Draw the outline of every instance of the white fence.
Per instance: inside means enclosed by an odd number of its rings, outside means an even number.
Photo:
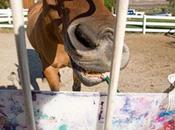
[[[146,15],[140,16],[128,15],[127,18],[128,18],[127,20],[127,24],[126,31],[131,32],[143,32],[145,34],[147,32],[169,32],[170,30],[173,32],[175,29],[175,17],[165,16],[152,16]],[[172,30],[170,29],[174,29]]]
[[[127,24],[126,31],[129,32],[141,32],[145,34],[145,33],[150,32],[169,32],[170,30],[175,32],[175,21],[175,17],[165,16],[155,16],[143,15],[139,16],[133,15],[128,15],[127,18]],[[13,24],[12,17],[11,9],[0,9],[0,28],[13,28]],[[27,22],[27,19],[28,9],[24,9],[23,11],[24,17],[24,21]],[[173,30],[170,29],[174,28]]]
[[[13,22],[11,9],[0,9],[0,28],[13,28]],[[27,21],[28,9],[23,9],[24,19],[25,23]]]

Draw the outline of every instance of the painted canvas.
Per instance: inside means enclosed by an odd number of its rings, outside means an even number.
[[[98,93],[77,93],[61,92],[57,93],[49,92],[33,92],[32,94],[34,110],[36,125],[36,130],[91,130],[96,129],[98,112],[98,106],[100,97]],[[27,127],[27,121],[25,121],[25,117],[24,100],[22,91],[0,91],[0,126],[0,130],[28,130]]]
[[[104,126],[105,115],[106,101],[106,96],[98,93],[92,93],[80,92],[82,93],[74,92],[57,92],[59,93],[51,92],[41,92],[32,92],[32,98],[33,102],[35,119],[37,130],[102,130]],[[115,100],[115,107],[113,115],[112,126],[112,130],[175,130],[175,109],[170,111],[166,109],[168,104],[167,99],[167,94],[155,93],[150,94],[140,93],[121,93],[116,95]],[[0,130],[28,130],[25,114],[24,104],[24,100],[22,91],[4,91],[0,90]]]
[[[138,93],[128,93],[126,94],[118,94],[115,98],[115,108],[113,116],[112,125],[112,130],[175,130],[175,107],[174,110],[169,111],[166,109],[168,104],[167,99],[167,94],[158,93],[154,94]],[[104,113],[101,112],[101,115],[98,122],[98,130],[103,129],[104,123]],[[103,104],[104,109],[106,105],[105,97],[101,97],[101,104]]]
[[[61,92],[57,93],[43,92],[36,92],[34,93],[33,94],[33,98],[34,110],[36,122],[37,130],[91,130],[96,129],[98,112],[98,106],[100,98],[99,94],[97,93],[77,93]]]
[[[1,90],[0,93],[0,130],[28,130],[27,127],[27,123],[25,121],[24,102],[23,98],[23,93],[20,91],[7,91]]]

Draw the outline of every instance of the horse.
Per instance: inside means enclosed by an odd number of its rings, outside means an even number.
[[[66,66],[72,67],[73,71],[73,78],[74,82],[72,87],[73,91],[81,91],[81,83],[87,86],[91,86],[95,85],[104,81],[100,76],[105,73],[110,71],[111,66],[112,54],[113,50],[114,28],[115,17],[111,13],[105,6],[103,0],[42,0],[33,5],[29,10],[28,18],[27,33],[28,38],[31,44],[38,54],[41,60],[43,67],[43,73],[47,80],[52,91],[59,91],[61,84],[60,78],[59,69]],[[129,59],[129,49],[125,43],[123,49],[122,58],[121,69],[125,68],[128,63]]]

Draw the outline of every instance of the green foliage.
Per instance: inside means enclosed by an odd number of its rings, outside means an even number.
[[[112,10],[112,9],[114,6],[114,0],[104,0],[106,8],[107,7],[111,12]]]
[[[169,9],[167,7],[163,7],[159,6],[161,7],[157,7],[147,10],[144,11],[144,12],[149,15],[156,14],[169,12]]]
[[[9,0],[0,0],[0,8],[3,9],[10,7],[10,5]]]
[[[172,14],[175,15],[175,0],[169,0],[169,9]]]

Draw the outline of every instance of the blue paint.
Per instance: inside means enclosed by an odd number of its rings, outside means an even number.
[[[130,111],[131,106],[129,97],[126,97],[124,106],[122,107],[121,111],[126,112],[126,113]]]
[[[49,117],[48,115],[43,113],[43,112],[38,109],[36,110],[34,110],[34,114],[36,119],[38,120],[43,119],[49,120],[50,119],[54,117]]]
[[[175,114],[175,110],[171,111],[165,111],[160,113],[159,116],[159,117],[163,117]]]
[[[127,114],[128,116],[129,117],[122,119],[118,119],[120,118],[113,119],[112,123],[113,125],[120,124],[127,124],[140,121],[144,121],[142,120],[145,119],[145,118],[148,114],[148,112],[138,115],[137,116],[135,111],[132,111]]]
[[[60,126],[58,130],[69,130],[67,128],[69,127],[65,124],[64,124]]]
[[[126,118],[118,119],[120,118],[113,119],[112,123],[114,124],[112,125],[118,125],[116,124],[120,125],[123,124],[127,124],[140,121],[141,122],[143,122],[143,119],[148,116],[149,112],[145,112],[140,114],[137,113],[137,110],[133,110],[131,106],[132,106],[130,97],[128,97],[126,96],[124,105],[122,107],[120,110],[122,112],[126,115],[127,115]]]

